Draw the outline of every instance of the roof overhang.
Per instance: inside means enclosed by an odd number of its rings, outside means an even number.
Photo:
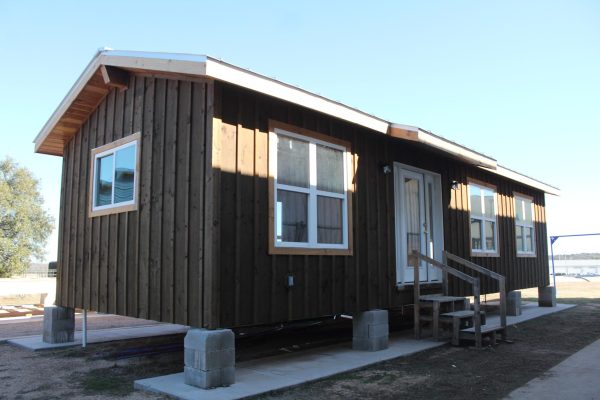
[[[135,72],[154,73],[164,76],[189,76],[223,81],[255,91],[365,127],[371,130],[397,138],[417,142],[489,171],[551,194],[559,195],[558,189],[498,165],[494,159],[417,127],[392,123],[343,104],[274,79],[266,77],[208,56],[202,55],[125,51],[102,49],[97,52],[34,140],[36,152],[40,153],[63,156],[64,146],[75,135],[86,120],[110,91],[111,84],[107,80],[107,66]],[[118,84],[111,87],[123,88],[123,80]]]
[[[464,162],[478,166],[485,167],[494,170],[497,166],[496,160],[485,155],[474,151],[468,148],[417,127],[398,124],[391,124],[389,130],[389,134],[394,137],[420,143],[432,147],[449,154],[464,161]]]
[[[102,85],[100,67],[107,66],[120,68],[128,70],[192,76],[220,80],[262,93],[360,125],[381,133],[387,133],[389,122],[347,106],[288,84],[252,72],[204,55],[156,53],[107,50],[99,50],[84,70],[68,93],[34,140],[36,152],[62,156],[64,144],[77,133],[79,127],[109,91],[107,85]],[[74,110],[80,112],[74,114]]]
[[[502,166],[498,165],[496,169],[493,170],[488,168],[482,167],[483,169],[493,173],[518,182],[522,184],[542,191],[546,193],[551,195],[560,196],[560,189],[535,179],[512,170]]]

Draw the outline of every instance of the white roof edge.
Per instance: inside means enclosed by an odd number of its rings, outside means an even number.
[[[420,128],[413,126],[394,123],[390,125],[392,129],[399,129],[412,132],[415,135],[409,139],[438,149],[455,156],[477,166],[483,166],[491,169],[495,169],[497,165],[496,160],[480,153],[458,144]]]
[[[60,118],[66,111],[98,68],[103,65],[196,75],[224,81],[253,90],[318,111],[368,128],[387,135],[389,127],[415,132],[418,142],[444,151],[475,164],[481,168],[538,189],[553,195],[560,195],[559,189],[496,164],[496,160],[417,127],[403,124],[394,124],[358,110],[302,89],[204,55],[183,54],[99,49],[34,140],[36,152]]]
[[[321,112],[328,114],[382,133],[387,133],[389,123],[384,120],[294,86],[275,80],[204,55],[147,52],[100,49],[86,67],[73,86],[34,140],[36,151],[52,129],[71,104],[100,65],[107,65],[125,68],[135,68],[165,72],[169,72],[203,76],[224,81],[253,90]]]
[[[389,122],[361,111],[294,86],[247,70],[210,57],[208,57],[206,68],[206,76],[224,81],[287,101],[363,126],[381,133],[387,134]]]
[[[504,177],[511,179],[528,186],[541,190],[550,195],[560,196],[560,189],[540,181],[507,168],[500,165],[499,164],[495,170],[488,169],[490,168],[479,167],[483,169]]]

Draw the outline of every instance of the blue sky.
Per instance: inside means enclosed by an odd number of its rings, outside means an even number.
[[[401,2],[315,1],[289,2],[177,1],[161,2],[12,1],[0,0],[0,158],[9,155],[30,168],[40,180],[47,207],[58,217],[61,158],[34,154],[32,141],[99,47],[119,49],[207,54],[337,100],[393,122],[416,125],[498,159],[500,164],[558,187],[562,190],[562,197],[547,196],[548,234],[600,232],[600,213],[597,208],[600,191],[600,47],[600,1],[506,1],[498,2],[452,1]],[[600,251],[600,238],[559,241],[559,252]],[[48,258],[55,259],[57,238],[55,234],[48,245]]]

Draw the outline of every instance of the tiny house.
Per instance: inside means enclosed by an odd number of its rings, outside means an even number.
[[[63,157],[59,231],[57,305],[207,328],[226,328],[292,321],[376,309],[394,309],[413,302],[414,274],[407,256],[414,250],[440,261],[444,250],[506,276],[507,290],[549,285],[545,194],[558,194],[558,189],[499,165],[496,160],[417,127],[393,123],[314,94],[209,57],[203,56],[105,50],[97,53],[36,138],[35,152]],[[441,286],[441,273],[423,264],[419,270],[420,285],[434,291]],[[464,295],[470,290],[459,280],[449,280],[449,292]],[[482,280],[482,293],[499,291],[492,281]]]

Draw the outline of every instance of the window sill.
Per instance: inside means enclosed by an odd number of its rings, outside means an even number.
[[[137,204],[127,204],[129,205],[118,206],[97,210],[91,210],[89,213],[89,218],[97,217],[102,216],[121,213],[133,211],[137,211],[138,207]]]
[[[490,257],[488,258],[500,257],[499,253],[497,252],[492,253],[490,252],[477,252],[471,251],[471,257]]]
[[[535,258],[537,257],[535,253],[517,253],[517,258]]]
[[[344,256],[352,256],[353,254],[352,249],[324,248],[291,247],[272,247],[272,245],[269,249],[269,254],[274,255],[318,255],[333,256],[337,255]]]

